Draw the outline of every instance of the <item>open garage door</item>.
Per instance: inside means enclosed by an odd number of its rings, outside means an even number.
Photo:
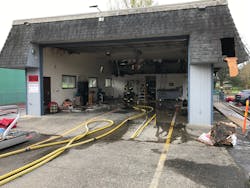
[[[188,75],[187,77],[188,61],[187,55],[188,47],[188,38],[185,36],[182,37],[140,39],[134,40],[106,41],[58,44],[43,44],[43,71],[44,77],[51,77],[51,100],[57,102],[60,106],[67,98],[74,102],[79,94],[77,86],[80,82],[88,83],[88,87],[84,89],[88,92],[88,103],[108,102],[111,99],[121,99],[124,94],[125,88],[133,88],[136,98],[136,104],[154,103],[160,101],[180,99],[187,99]],[[65,80],[65,74],[72,78],[69,82],[67,87],[63,86],[63,75]],[[104,97],[100,99],[100,94]],[[81,105],[85,105],[83,102]]]

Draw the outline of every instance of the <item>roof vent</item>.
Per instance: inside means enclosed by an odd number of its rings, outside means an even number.
[[[29,26],[31,24],[28,22],[24,22],[24,25]]]
[[[205,4],[202,4],[198,5],[198,10],[205,10],[207,6]]]

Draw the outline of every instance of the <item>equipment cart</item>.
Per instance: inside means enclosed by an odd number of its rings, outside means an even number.
[[[9,125],[5,127],[0,129],[0,150],[25,142],[29,141],[30,140],[36,136],[36,133],[34,132],[23,131],[12,129],[16,124],[18,121],[20,117],[20,108],[16,105],[9,105],[7,106],[0,106],[0,119],[5,118],[8,120],[13,120]]]

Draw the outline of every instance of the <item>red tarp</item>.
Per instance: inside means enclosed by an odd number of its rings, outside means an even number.
[[[0,120],[0,128],[7,128],[14,120],[14,118],[4,118]],[[15,124],[13,128],[16,128],[16,124]]]

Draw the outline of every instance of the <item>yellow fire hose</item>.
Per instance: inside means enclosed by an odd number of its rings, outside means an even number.
[[[151,118],[146,121],[146,123],[142,124],[134,133],[130,138],[130,139],[134,139],[139,136],[144,129],[144,128],[148,126],[151,121],[156,117],[156,114],[154,114]]]
[[[96,138],[92,138],[76,143],[72,143],[74,142],[81,139],[87,135],[90,134],[89,130],[88,125],[95,122],[108,122],[109,124],[103,127],[108,127],[112,126],[114,122],[111,120],[106,119],[96,120],[90,120],[85,123],[85,127],[86,131],[82,134],[76,136],[68,141],[68,143],[64,146],[32,162],[8,173],[1,176],[0,177],[0,186],[9,182],[25,174],[30,172],[46,163],[55,158],[65,151],[65,150],[70,148],[73,147],[81,145],[100,139],[112,133],[121,127],[127,122],[130,120],[133,120],[138,118],[141,117],[146,114],[147,110],[144,109],[149,109],[149,112],[153,110],[153,108],[152,107],[145,106],[141,106],[137,107],[132,107],[136,110],[139,110],[143,112],[127,118],[115,127],[105,133],[95,137]],[[48,143],[50,144],[45,144],[47,145],[51,144],[56,145],[53,143]],[[62,142],[66,142],[64,141],[60,141],[56,143]],[[37,145],[33,145],[31,146],[35,146]],[[93,130],[96,131],[98,130]],[[42,144],[41,147],[43,146]]]
[[[69,134],[75,131],[83,126],[88,122],[94,120],[95,120],[104,115],[117,111],[119,109],[115,109],[104,113],[99,114],[99,115],[92,118],[88,120],[83,122],[84,123],[81,123],[75,127],[71,129],[66,131],[60,135],[51,137],[51,138],[45,140],[34,144],[30,146],[38,145],[54,140],[58,139],[59,138],[64,137],[64,136]]]
[[[68,139],[60,141],[59,141],[47,143],[48,144],[38,144],[40,145],[35,144],[18,150],[13,151],[6,153],[0,155],[0,158],[2,158],[17,154],[27,151],[29,151],[51,146],[63,144],[67,143],[72,139]],[[110,124],[106,125],[102,127],[95,129],[91,131],[88,131],[86,135],[89,135],[97,132],[108,128],[112,126],[114,124]],[[91,120],[91,123],[97,121],[95,120]],[[89,122],[89,121],[85,123],[86,124],[90,123]],[[74,141],[76,141],[80,139],[80,138],[76,140]],[[102,120],[105,121],[107,120]]]
[[[99,115],[85,122],[84,122],[69,130],[68,130],[60,135],[52,137],[43,141],[33,144],[24,148],[2,154],[0,154],[0,158],[8,157],[9,156],[18,154],[24,152],[38,149],[46,147],[67,143],[71,140],[69,139],[65,140],[56,142],[51,142],[51,141],[61,138],[66,135],[80,128],[86,124],[87,123],[92,121],[105,114],[107,114],[118,110],[116,109]],[[149,106],[144,106],[140,105],[132,108],[136,109],[134,110],[139,110],[143,108],[148,109],[148,113],[151,113],[149,112],[153,111],[153,107]],[[94,130],[89,132],[88,135],[110,127],[113,125],[108,125]],[[43,143],[47,143],[45,142],[50,142],[52,143],[43,144]]]
[[[71,133],[82,127],[87,123],[93,121],[91,120],[95,120],[103,115],[116,111],[118,110],[116,109],[105,113],[103,113],[99,115],[81,123],[75,127],[71,129],[66,131],[60,135],[54,136],[51,137],[47,139],[36,143],[31,145],[24,148],[23,148],[13,151],[2,154],[0,154],[0,159],[6,157],[24,152],[33,150],[38,149],[45,147],[49,147],[54,145],[68,143],[70,139],[65,140],[56,142],[51,142],[52,141],[63,137],[66,135]],[[88,134],[91,134],[109,127],[111,126],[105,126],[101,128],[99,128],[97,129],[89,132]],[[52,143],[49,143],[46,142],[50,142]],[[48,144],[42,144],[45,143],[46,143]]]
[[[24,173],[32,170],[51,160],[62,153],[65,149],[69,148],[69,147],[73,142],[82,138],[87,135],[88,131],[89,131],[88,126],[89,124],[97,122],[109,122],[109,125],[113,125],[113,121],[111,120],[107,120],[104,119],[100,120],[93,120],[90,122],[86,123],[85,127],[86,131],[82,134],[78,135],[73,138],[64,146],[48,154],[43,157],[28,164],[22,167],[12,171],[4,175],[0,176],[0,185],[4,184],[6,180],[6,183],[13,178],[21,176]],[[9,177],[11,178],[8,178]]]

